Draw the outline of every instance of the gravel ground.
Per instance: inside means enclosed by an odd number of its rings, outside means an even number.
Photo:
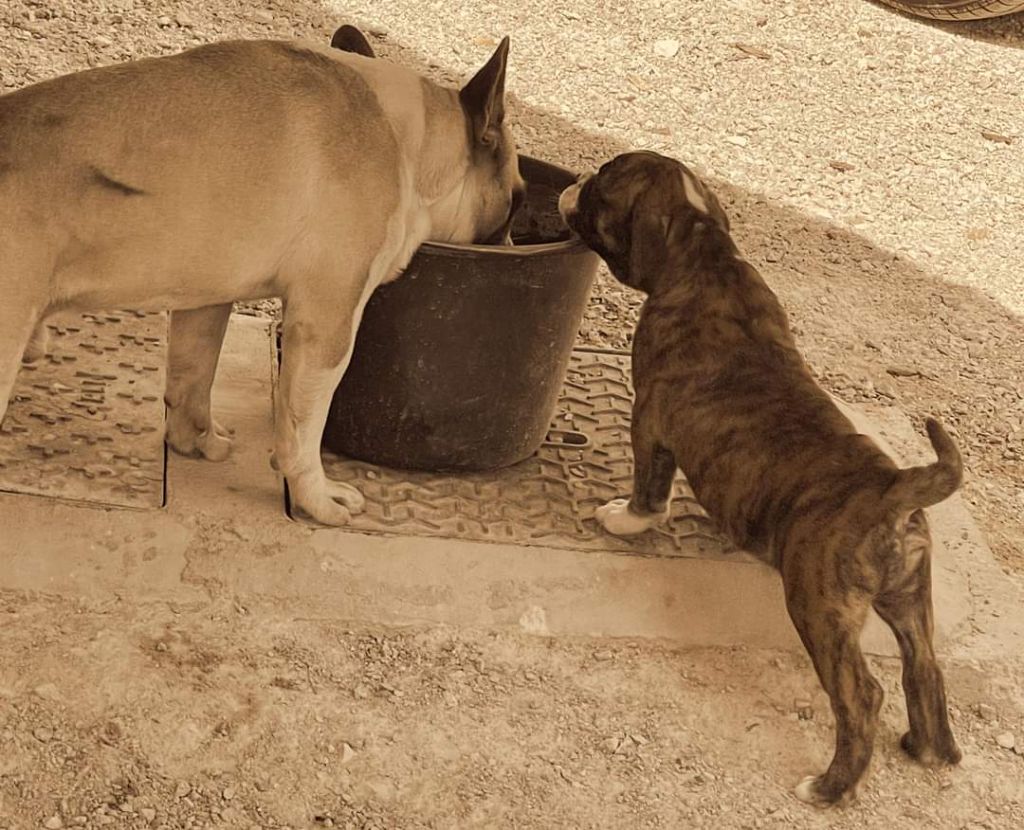
[[[806,663],[790,657],[717,651],[678,653],[652,646],[341,630],[265,615],[239,620],[231,610],[153,609],[138,620],[119,608],[81,608],[40,598],[8,597],[0,653],[0,826],[108,826],[378,826],[910,827],[1007,828],[1022,825],[1022,757],[996,740],[1024,730],[1020,657],[982,664],[957,660],[950,667],[951,700],[969,758],[961,771],[939,776],[906,765],[891,747],[902,709],[888,665],[885,745],[861,805],[840,818],[809,814],[789,799],[785,787],[824,759],[831,719],[794,717],[795,698],[826,711]],[[1024,216],[1024,19],[1007,19],[960,26],[926,25],[860,0],[768,0],[478,3],[414,2],[151,2],[140,0],[5,0],[0,7],[0,90],[6,91],[60,73],[230,37],[301,36],[323,41],[344,20],[364,24],[382,54],[453,82],[476,68],[505,32],[513,36],[510,115],[524,151],[582,169],[630,147],[647,147],[677,156],[704,171],[729,207],[740,244],[784,300],[806,353],[825,385],[847,400],[889,403],[920,419],[934,412],[955,429],[968,462],[966,495],[1007,574],[1024,580],[1024,282],[1016,266]],[[602,274],[580,335],[584,343],[626,348],[638,301]]]

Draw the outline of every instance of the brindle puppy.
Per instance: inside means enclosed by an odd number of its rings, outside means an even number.
[[[635,335],[632,360],[636,397],[633,412],[634,488],[631,498],[614,500],[597,511],[598,520],[613,534],[641,533],[668,515],[673,476],[680,467],[704,507],[733,542],[781,571],[789,614],[831,699],[837,730],[835,755],[826,773],[802,780],[795,793],[803,801],[826,805],[851,800],[871,758],[883,694],[858,645],[868,608],[873,607],[894,631],[901,653],[910,730],[902,739],[903,750],[925,765],[954,764],[962,758],[949,726],[943,679],[933,651],[929,532],[923,509],[952,495],[962,479],[961,459],[955,445],[938,422],[928,419],[927,428],[938,462],[902,470],[866,436],[860,434],[815,381],[796,348],[784,310],[756,270],[739,255],[720,202],[693,173],[677,161],[647,152],[623,154],[563,192],[559,207],[566,221],[607,263],[618,280],[648,294]]]

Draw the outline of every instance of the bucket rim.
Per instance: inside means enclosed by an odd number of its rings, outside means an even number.
[[[515,257],[538,256],[556,254],[589,252],[590,250],[575,232],[570,231],[570,238],[548,242],[520,245],[501,245],[470,243],[459,244],[436,241],[426,241],[421,244],[417,252],[440,256],[480,257],[484,256]],[[526,154],[518,153],[520,167],[535,167],[548,168],[564,175],[572,181],[576,181],[577,175],[563,166]]]

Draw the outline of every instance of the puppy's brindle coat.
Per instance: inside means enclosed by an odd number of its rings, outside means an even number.
[[[639,533],[667,517],[675,469],[681,468],[699,501],[736,545],[757,555],[781,571],[789,614],[830,697],[836,723],[836,752],[826,773],[806,778],[795,791],[802,800],[823,804],[851,799],[870,762],[883,693],[866,664],[858,642],[868,609],[872,606],[893,630],[900,648],[910,729],[901,740],[905,751],[924,764],[956,764],[961,756],[950,729],[942,676],[933,651],[929,532],[923,509],[950,496],[961,483],[961,460],[955,445],[936,420],[926,422],[937,463],[902,470],[866,436],[860,434],[817,384],[797,350],[784,310],[756,270],[741,257],[730,235],[728,219],[713,193],[681,163],[650,152],[621,155],[563,193],[559,206],[568,224],[603,258],[619,281],[648,294],[635,334],[632,361],[636,397],[633,412],[634,489],[630,500],[618,499],[599,509],[598,518],[611,533]]]

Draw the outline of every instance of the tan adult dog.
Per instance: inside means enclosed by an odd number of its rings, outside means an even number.
[[[938,462],[902,470],[866,436],[860,434],[815,381],[796,348],[783,308],[755,269],[741,257],[730,235],[728,219],[715,196],[688,168],[664,156],[646,152],[621,155],[561,195],[560,209],[568,224],[604,259],[618,280],[648,294],[635,334],[631,364],[636,392],[631,431],[635,462],[632,498],[614,500],[597,511],[598,520],[613,534],[633,534],[646,530],[668,516],[673,479],[678,465],[701,503],[734,543],[781,570],[789,613],[831,700],[837,728],[835,755],[826,773],[805,779],[795,790],[800,799],[822,805],[851,799],[870,761],[883,694],[860,650],[859,637],[869,608],[873,606],[894,632],[900,648],[910,729],[901,742],[905,752],[927,765],[956,764],[961,756],[949,726],[943,679],[933,651],[929,532],[923,509],[952,495],[961,481],[961,460],[955,445],[936,420],[926,424]]]
[[[177,451],[217,460],[227,457],[230,438],[210,416],[210,392],[232,301],[278,296],[285,302],[282,363],[276,416],[275,457],[296,505],[322,524],[343,525],[364,503],[356,488],[326,479],[318,451],[330,401],[348,362],[364,306],[375,287],[398,276],[422,241],[498,241],[506,235],[514,203],[523,188],[513,141],[504,122],[504,88],[508,38],[461,91],[443,88],[404,68],[349,51],[296,42],[238,41],[203,46],[178,55],[94,69],[46,81],[0,97],[0,420],[5,412],[21,358],[36,359],[44,346],[40,321],[55,311],[112,308],[171,309],[167,391],[167,441]],[[357,29],[336,33],[336,45],[361,53],[369,50]]]

